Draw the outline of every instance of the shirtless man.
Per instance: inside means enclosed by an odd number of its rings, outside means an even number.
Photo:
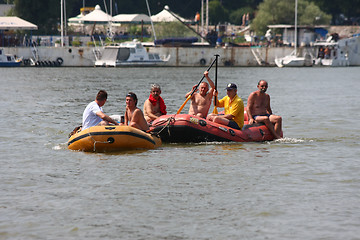
[[[152,123],[155,119],[162,115],[166,115],[166,106],[163,99],[160,97],[161,91],[160,86],[157,84],[153,84],[151,88],[149,99],[146,100],[144,104],[143,110],[145,118],[148,123]]]
[[[213,92],[215,88],[215,86],[213,82],[209,77],[208,75],[208,71],[204,71],[204,75],[208,81],[211,87],[210,91],[208,92],[209,88],[208,83],[204,82],[203,82],[199,85],[199,89],[200,89],[199,93],[195,92],[193,94],[191,98],[191,104],[189,110],[189,114],[197,116],[202,118],[206,118],[208,112],[211,105],[211,101],[213,96]],[[187,98],[192,92],[196,87],[196,86],[197,85],[193,86],[192,91],[188,92],[185,96]]]
[[[249,124],[253,124],[255,122],[263,122],[272,133],[276,139],[280,139],[282,131],[282,117],[275,115],[273,115],[270,105],[270,96],[266,92],[268,87],[268,83],[264,80],[260,80],[257,86],[258,90],[250,94],[247,103],[247,111],[249,122]]]
[[[125,121],[125,125],[129,125],[130,126],[141,130],[146,131],[150,128],[149,127],[146,121],[142,112],[137,106],[138,99],[135,93],[129,92],[126,97],[126,104]]]

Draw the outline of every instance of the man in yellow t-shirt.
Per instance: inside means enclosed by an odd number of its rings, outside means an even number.
[[[214,113],[208,115],[207,120],[221,124],[232,128],[241,130],[244,124],[244,105],[242,100],[237,94],[237,86],[233,83],[229,83],[226,88],[227,92],[227,96],[223,97],[220,101],[217,97],[216,96],[214,101],[215,106],[224,108],[224,114],[212,114]],[[214,96],[218,95],[218,91],[214,91]]]

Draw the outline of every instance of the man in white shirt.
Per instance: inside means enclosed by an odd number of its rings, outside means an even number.
[[[105,103],[107,99],[107,92],[104,90],[100,90],[97,95],[95,101],[92,102],[88,104],[83,113],[82,127],[82,131],[90,127],[100,125],[105,126],[103,125],[108,125],[111,123],[115,125],[119,125],[119,123],[114,120],[107,115],[103,113],[103,111],[102,107]]]

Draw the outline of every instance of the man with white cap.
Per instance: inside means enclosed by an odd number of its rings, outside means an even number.
[[[224,108],[224,114],[212,114],[214,113],[208,115],[207,120],[215,122],[232,128],[241,130],[244,124],[244,105],[242,100],[237,94],[237,86],[233,83],[229,83],[226,88],[227,92],[227,96],[226,96],[219,100],[217,97],[218,93],[215,89],[214,94],[215,97],[214,102],[215,106],[218,107]]]

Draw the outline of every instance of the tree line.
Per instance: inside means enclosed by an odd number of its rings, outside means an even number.
[[[238,25],[242,24],[244,14],[249,13],[253,30],[263,33],[267,25],[272,24],[291,24],[294,20],[294,8],[295,0],[209,0],[209,21],[213,25],[229,23]],[[360,24],[360,0],[299,0],[298,7],[299,24],[316,24],[339,25]],[[15,9],[11,14],[22,18],[38,25],[39,29],[38,34],[57,34],[60,20],[60,0],[0,0],[1,4],[11,3],[15,4]],[[201,0],[189,0],[185,1],[173,0],[148,0],[149,5],[152,15],[156,14],[162,10],[167,4],[172,11],[185,18],[193,19],[196,13],[201,11]],[[130,1],[116,0],[112,0],[113,15],[129,13],[141,13],[148,14],[148,12],[145,0],[134,0]],[[83,4],[83,0],[66,0],[66,16],[69,18],[78,15]],[[103,1],[97,0],[85,0],[86,7],[93,7],[99,4],[102,10],[109,9],[110,0]],[[104,1],[107,5],[105,9]]]

